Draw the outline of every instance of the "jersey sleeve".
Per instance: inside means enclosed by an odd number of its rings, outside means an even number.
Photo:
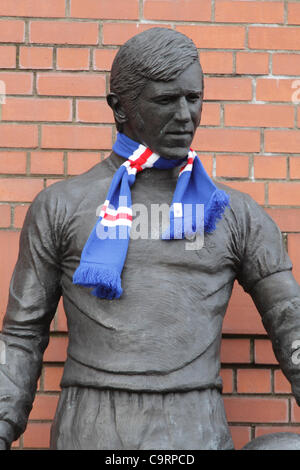
[[[59,237],[59,228],[55,226],[57,219],[57,204],[49,191],[44,189],[35,199],[28,211],[21,234],[18,260],[11,279],[8,305],[0,338],[1,353],[0,370],[0,438],[4,439],[8,446],[24,432],[35,395],[37,383],[41,370],[43,353],[48,344],[50,323],[55,313],[61,293],[60,284]]]

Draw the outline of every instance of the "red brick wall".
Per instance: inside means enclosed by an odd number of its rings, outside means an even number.
[[[300,109],[296,106],[300,97],[300,2],[278,0],[272,1],[180,0],[0,0],[0,80],[6,83],[6,103],[2,105],[2,121],[0,125],[0,314],[2,319],[6,306],[9,281],[17,254],[19,233],[28,206],[38,192],[55,181],[83,172],[106,156],[111,148],[115,133],[112,114],[105,101],[110,67],[118,46],[134,34],[156,24],[177,29],[192,38],[197,45],[205,74],[205,101],[202,123],[194,141],[194,148],[199,151],[209,173],[217,180],[248,193],[271,214],[285,235],[296,278],[300,282],[300,260],[296,247],[300,240]],[[300,433],[300,413],[290,392],[290,388],[279,369],[257,312],[249,296],[236,286],[225,321],[222,351],[222,371],[227,415],[237,449],[256,436],[276,430],[294,430]],[[46,353],[37,395],[26,432],[13,447],[18,448],[47,448],[49,440],[49,432],[59,393],[59,382],[66,353],[66,325],[63,312],[60,307],[51,327],[51,341]]]

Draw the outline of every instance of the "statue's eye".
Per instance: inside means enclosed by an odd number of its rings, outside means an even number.
[[[169,96],[162,96],[156,99],[156,101],[158,104],[165,105],[172,103],[175,99],[176,101],[176,97],[171,95],[167,95]]]
[[[197,102],[200,98],[201,97],[197,94],[189,94],[187,97],[187,99],[188,101],[194,103],[192,102]]]

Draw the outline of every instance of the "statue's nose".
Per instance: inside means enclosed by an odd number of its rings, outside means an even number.
[[[191,115],[186,97],[181,97],[178,101],[178,108],[176,112],[175,117],[178,121],[185,122],[189,121],[191,119]]]

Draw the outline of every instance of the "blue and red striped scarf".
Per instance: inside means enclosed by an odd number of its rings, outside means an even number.
[[[229,196],[223,191],[218,189],[207,174],[200,160],[194,151],[190,150],[186,158],[179,160],[173,160],[162,158],[143,145],[134,141],[120,132],[113,147],[114,152],[126,160],[116,172],[113,178],[105,201],[101,210],[100,216],[83,249],[80,263],[73,277],[73,283],[87,287],[94,287],[92,294],[100,298],[109,299],[119,298],[122,294],[121,275],[126,258],[130,237],[130,230],[132,223],[132,214],[131,187],[135,181],[137,173],[146,168],[170,169],[182,164],[179,174],[170,210],[170,223],[169,228],[161,237],[166,240],[180,239],[202,230],[208,233],[215,230],[217,220],[221,218],[225,209],[229,204]],[[197,205],[204,205],[204,220],[199,220]]]

